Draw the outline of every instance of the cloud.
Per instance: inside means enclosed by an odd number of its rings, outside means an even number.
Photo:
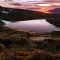
[[[39,0],[42,2],[60,2],[60,0]]]
[[[23,2],[32,1],[36,2],[34,1],[38,2],[36,1],[45,2],[60,2],[60,0],[0,0],[0,2],[5,1],[10,1],[19,2]]]
[[[60,0],[0,0],[1,1],[9,1],[20,2],[24,2],[31,1],[35,1],[46,2],[60,2]]]
[[[19,3],[10,3],[10,5],[18,6],[22,5]]]
[[[34,1],[39,1],[37,0],[13,0],[11,1],[18,2],[23,2]]]
[[[60,3],[58,2],[57,1],[57,0],[0,0],[0,1],[4,1],[2,5],[2,3],[0,3],[0,6],[13,8],[24,9],[33,10],[37,10],[38,12],[41,6],[43,7],[44,6],[48,7],[49,6],[53,6],[57,7],[55,6],[60,7]],[[60,0],[58,0],[59,2]],[[50,2],[52,3],[49,3]],[[53,4],[53,2],[54,2],[54,3]],[[55,3],[56,2],[58,3]],[[49,7],[49,9],[50,9],[50,8]]]

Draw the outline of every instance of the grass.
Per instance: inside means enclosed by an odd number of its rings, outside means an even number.
[[[42,60],[46,60],[50,59],[51,60],[55,60],[60,59],[60,41],[58,40],[53,40],[49,41],[51,40],[46,40],[42,42],[38,41],[40,42],[34,42],[36,41],[29,40],[30,35],[31,36],[28,31],[27,33],[24,31],[17,31],[13,29],[10,29],[6,27],[2,26],[0,26],[1,30],[0,28],[0,54],[1,52],[0,56],[0,60],[9,60],[10,57],[11,59],[12,60],[12,59],[17,60],[15,59],[20,60],[36,60],[34,59],[39,60],[39,59]],[[50,33],[53,35],[55,35],[55,31],[54,33]],[[27,36],[29,33],[29,37]],[[32,37],[34,35],[33,33]]]

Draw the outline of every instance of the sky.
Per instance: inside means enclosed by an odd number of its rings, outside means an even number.
[[[19,1],[23,2],[30,1],[35,1],[46,2],[60,2],[60,0],[7,0],[10,1],[14,1],[18,2]],[[6,0],[0,0],[1,1],[8,1]]]
[[[25,2],[29,2],[38,4],[39,3],[44,3],[42,4],[47,3],[51,3],[55,4],[53,3],[60,4],[60,0],[0,0],[0,3],[4,2],[2,3],[7,2],[20,2],[18,3]]]
[[[46,12],[49,10],[57,8],[60,8],[60,0],[0,0],[0,5],[4,7],[16,8],[21,9],[26,9],[39,11]],[[16,5],[16,3],[20,3],[22,5]],[[14,4],[13,5],[13,3],[14,3]]]

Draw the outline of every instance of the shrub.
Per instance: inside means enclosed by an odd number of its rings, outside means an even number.
[[[0,44],[0,52],[4,51],[5,50],[5,46],[2,44]]]

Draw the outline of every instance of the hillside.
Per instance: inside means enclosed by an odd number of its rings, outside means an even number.
[[[51,19],[46,19],[49,23],[53,24],[58,27],[60,27],[60,18],[49,18]]]
[[[3,37],[8,38],[14,35],[16,36],[14,37],[20,37],[18,36],[22,37],[22,36],[27,38],[33,36],[40,36],[40,33],[37,33],[32,31],[24,30],[12,29],[9,28],[4,26],[0,25],[0,38],[2,35],[2,38],[5,38]]]
[[[44,18],[43,14],[45,13],[41,12],[33,11],[29,10],[19,9],[8,8],[4,7],[0,7],[0,14],[1,14],[0,18],[6,20],[14,21],[18,21],[22,20],[20,21],[24,20],[28,20],[35,19]]]
[[[0,16],[1,14],[0,18],[6,20],[15,21],[20,20],[18,21],[22,20],[20,21],[25,20],[37,19],[50,18],[60,18],[60,14],[54,14],[46,13],[35,11],[28,10],[20,9],[16,9],[3,7],[0,6]]]
[[[3,60],[26,60],[24,59],[29,60],[36,60],[34,59],[38,60],[42,59],[40,60],[46,60],[44,59],[48,60],[51,59],[52,60],[56,60],[60,59],[60,40],[51,40],[37,41],[38,42],[29,39],[29,37],[40,36],[40,34],[34,32],[34,33],[31,31],[26,31],[14,29],[12,29],[2,26],[0,26],[0,59]]]

